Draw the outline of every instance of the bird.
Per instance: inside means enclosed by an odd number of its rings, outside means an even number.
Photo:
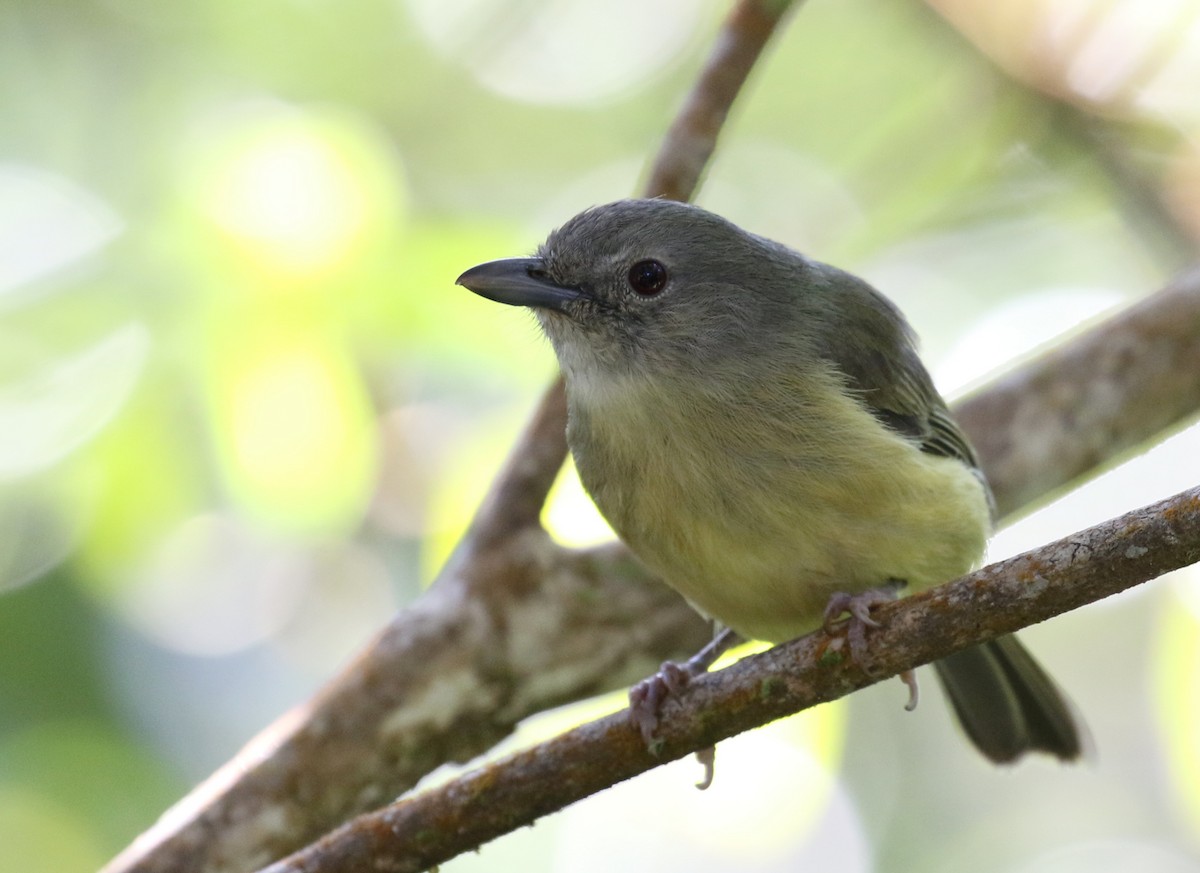
[[[976,455],[920,359],[914,332],[896,305],[862,279],[752,232],[700,207],[665,199],[626,199],[586,209],[551,232],[532,257],[488,261],[464,272],[456,283],[492,301],[531,308],[553,348],[564,376],[568,410],[567,439],[581,482],[615,532],[647,567],[720,628],[722,635],[686,665],[670,665],[633,691],[635,722],[651,740],[661,699],[711,664],[717,652],[741,638],[781,643],[827,626],[846,609],[858,640],[873,622],[869,609],[901,588],[917,592],[961,576],[981,564],[994,521],[994,501]],[[1081,756],[1083,729],[1071,703],[1018,639],[1010,634],[934,662],[953,711],[971,742],[992,762],[1007,763],[1038,751],[1068,762]]]

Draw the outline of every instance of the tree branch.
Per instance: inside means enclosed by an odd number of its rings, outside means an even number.
[[[368,869],[398,873],[414,873],[447,860],[609,786],[757,726],[843,696],[878,681],[1119,592],[1200,560],[1200,491],[1197,487],[928,591],[902,599],[878,610],[882,627],[871,634],[865,665],[843,658],[844,638],[819,632],[740,661],[725,670],[700,677],[665,707],[659,733],[661,748],[649,753],[625,711],[580,727],[435,788],[356,819],[310,847],[266,869],[265,873],[348,873]]]
[[[955,416],[977,448],[1002,518],[1026,507],[1085,474],[1092,474],[1138,445],[1193,416],[1200,407],[1200,269],[1193,267],[1155,294],[1126,309],[1071,341],[1020,367],[954,407]]]
[[[353,816],[411,788],[419,778],[442,763],[468,760],[507,736],[521,718],[554,705],[626,685],[652,671],[664,659],[690,654],[708,638],[709,628],[675,594],[652,578],[618,545],[576,553],[552,544],[537,522],[545,496],[565,456],[565,410],[560,385],[551,387],[459,546],[429,593],[403,613],[314,699],[279,720],[105,869],[110,873],[190,873],[253,870],[293,850]],[[1190,271],[1166,289],[1049,355],[1023,367],[960,405],[956,413],[977,446],[1006,513],[1019,508],[1195,413],[1200,399],[1200,273]],[[787,3],[743,0],[732,14],[704,73],[665,142],[646,193],[685,197],[694,189],[730,102],[768,37]],[[880,635],[874,650],[883,668],[888,636]],[[719,74],[722,63],[739,65],[741,73]],[[557,772],[547,785],[569,778]]]

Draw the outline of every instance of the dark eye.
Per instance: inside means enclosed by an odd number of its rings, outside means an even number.
[[[628,281],[631,288],[638,294],[644,296],[652,296],[661,292],[668,282],[668,275],[666,267],[660,262],[652,259],[636,262],[630,269],[628,275]]]

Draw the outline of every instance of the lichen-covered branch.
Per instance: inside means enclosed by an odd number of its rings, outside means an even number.
[[[834,699],[898,673],[1119,592],[1172,570],[1200,561],[1200,491],[1197,487],[918,595],[902,599],[879,610],[880,629],[870,634],[866,659],[860,664],[843,657],[844,639],[821,631],[699,678],[665,707],[659,733],[661,747],[649,753],[625,711],[586,725],[351,822],[305,850],[267,868],[263,873],[354,873],[366,869],[404,873],[415,873],[447,860],[609,786],[754,727]]]

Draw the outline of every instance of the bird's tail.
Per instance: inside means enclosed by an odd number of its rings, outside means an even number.
[[[1046,752],[1066,762],[1078,758],[1082,752],[1084,731],[1073,708],[1053,681],[1015,636],[1009,635],[954,654],[934,664],[960,723],[973,743],[987,758],[997,763],[1012,762],[1028,751]]]

